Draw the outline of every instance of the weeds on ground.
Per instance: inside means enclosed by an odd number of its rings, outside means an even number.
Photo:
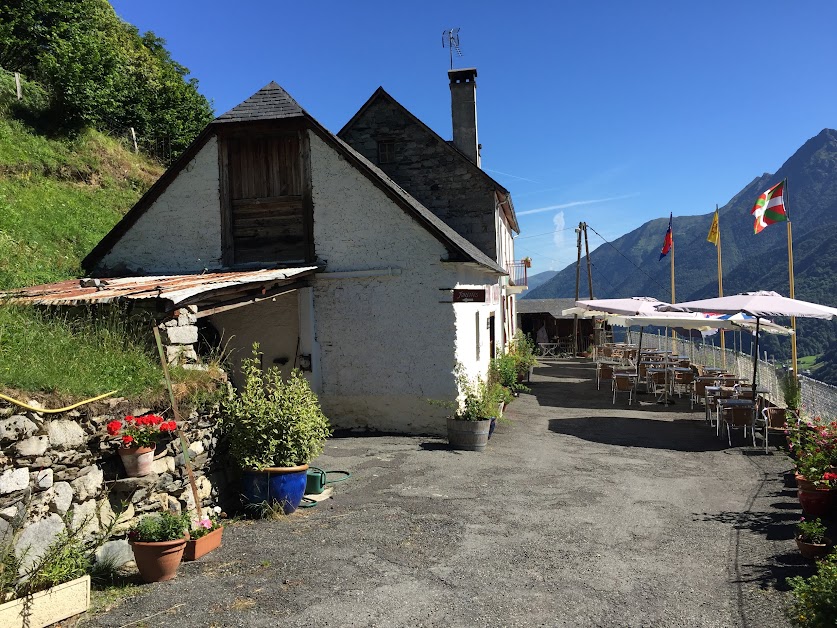
[[[95,396],[116,389],[117,394],[147,405],[167,404],[167,395],[157,352],[151,340],[151,320],[134,316],[130,317],[124,308],[111,307],[85,311],[73,316],[66,313],[5,303],[0,305],[0,388],[49,394],[55,402]],[[211,403],[219,389],[219,382],[222,377],[220,365],[214,364],[206,371],[195,371],[176,368],[171,369],[177,399],[195,403]]]

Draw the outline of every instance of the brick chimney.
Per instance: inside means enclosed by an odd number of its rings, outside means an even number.
[[[448,71],[450,82],[453,132],[453,144],[473,162],[480,168],[481,163],[477,129],[476,94],[476,82],[477,70],[473,68],[465,68],[461,69],[452,69]]]

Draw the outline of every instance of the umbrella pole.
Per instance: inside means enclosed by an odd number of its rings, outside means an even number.
[[[674,403],[674,401],[669,399],[668,392],[669,388],[668,371],[668,364],[669,360],[664,353],[663,365],[664,369],[664,399],[657,404],[667,405],[666,406]],[[667,326],[666,331],[666,336],[667,342],[669,337],[669,329]],[[671,354],[668,354],[670,358]]]
[[[755,427],[755,423],[758,417],[757,388],[758,351],[759,329],[760,323],[760,319],[757,315],[756,319],[755,342],[753,380],[752,379],[753,393],[753,416],[754,414],[753,430]],[[765,436],[767,432],[767,426],[765,426]]]

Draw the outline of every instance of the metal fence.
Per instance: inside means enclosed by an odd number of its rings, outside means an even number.
[[[802,397],[802,410],[804,415],[824,417],[832,420],[837,419],[837,387],[831,385],[805,376],[800,376],[800,381]]]

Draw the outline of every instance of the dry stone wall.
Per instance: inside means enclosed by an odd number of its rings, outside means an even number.
[[[108,421],[124,419],[125,400],[114,399],[97,406],[98,411],[79,410],[58,414],[27,411],[0,401],[0,542],[5,542],[16,529],[20,531],[15,547],[28,563],[35,560],[67,525],[77,527],[84,525],[86,533],[94,533],[112,522],[117,512],[122,511],[116,530],[122,536],[141,514],[167,508],[174,511],[193,510],[195,506],[179,439],[167,435],[157,445],[152,474],[137,478],[127,478],[114,439],[106,433]],[[218,423],[216,410],[202,413],[194,412],[183,425],[202,506],[221,504],[229,496],[235,497],[236,493],[225,490],[235,478],[218,443]],[[116,562],[126,562],[131,556],[125,540],[109,542],[102,551],[116,557]],[[144,409],[131,409],[129,413],[139,415],[146,413]]]

